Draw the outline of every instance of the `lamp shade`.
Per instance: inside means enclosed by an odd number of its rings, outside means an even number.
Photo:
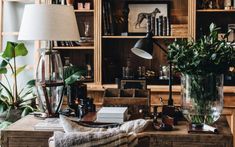
[[[141,39],[137,41],[135,45],[131,50],[134,54],[140,57],[147,59],[152,59],[153,47],[153,43],[152,38],[147,37],[142,39]]]
[[[31,40],[52,41],[50,40],[59,41],[68,41],[66,40],[73,41],[81,39],[79,33],[73,6],[61,5],[35,4],[29,4],[25,6],[25,7],[23,16],[19,33],[18,40]]]

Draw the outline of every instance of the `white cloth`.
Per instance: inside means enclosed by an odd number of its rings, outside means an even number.
[[[49,141],[53,140],[54,144],[55,147],[69,147],[84,146],[88,147],[97,146],[106,146],[110,147],[115,146],[135,146],[138,142],[138,138],[136,137],[136,133],[138,133],[144,130],[148,124],[149,120],[139,119],[135,120],[126,122],[124,123],[119,127],[104,129],[106,128],[94,128],[86,127],[79,125],[71,120],[65,116],[60,116],[61,123],[63,126],[65,132],[54,132],[54,135]]]

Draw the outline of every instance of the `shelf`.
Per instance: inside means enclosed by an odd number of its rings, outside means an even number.
[[[89,49],[94,50],[94,46],[75,46],[73,47],[53,47],[53,49],[66,49],[77,50],[75,49],[80,50],[88,50]]]
[[[93,10],[74,10],[74,12],[79,13],[93,13],[95,11]]]
[[[26,3],[35,3],[35,1],[33,0],[3,0],[3,2],[13,2]]]
[[[235,9],[228,10],[220,9],[200,9],[195,11],[200,12],[206,13],[209,12],[207,13],[214,12],[221,12],[230,13],[234,13],[235,11]]]
[[[146,36],[102,36],[102,38],[107,39],[137,39],[135,38],[139,39],[137,38],[143,38]],[[188,36],[153,36],[154,39],[168,39],[183,38],[188,38]]]
[[[15,36],[16,36],[20,33],[18,32],[2,32],[2,36],[12,35]]]

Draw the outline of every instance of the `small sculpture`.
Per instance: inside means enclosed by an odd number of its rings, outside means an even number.
[[[144,19],[146,19],[150,17],[156,17],[157,12],[158,13],[161,13],[159,9],[158,8],[154,8],[156,9],[152,12],[150,13],[145,13],[143,12],[138,14],[137,20],[135,26],[136,29],[138,25],[139,29],[140,27],[140,25]]]

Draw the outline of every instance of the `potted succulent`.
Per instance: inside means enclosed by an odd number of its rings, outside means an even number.
[[[32,80],[28,81],[26,85],[21,89],[18,88],[17,81],[18,83],[17,77],[26,67],[26,65],[21,66],[17,68],[16,62],[16,58],[21,56],[25,56],[29,53],[28,52],[24,44],[22,43],[11,42],[7,42],[6,48],[5,49],[0,55],[1,60],[0,65],[0,72],[2,80],[0,82],[0,114],[4,114],[5,114],[5,119],[3,115],[3,120],[10,122],[13,122],[28,114],[36,109],[35,102],[36,95],[35,95],[33,91],[33,87],[35,86],[35,80]],[[10,123],[1,122],[0,127],[5,127],[5,125]],[[10,78],[12,78],[13,84],[10,83]]]
[[[230,33],[226,33],[222,39],[218,39],[218,33],[220,29],[216,25],[212,23],[209,28],[210,31],[208,35],[205,35],[196,41],[181,40],[177,40],[168,46],[168,60],[173,63],[176,70],[182,73],[181,81],[182,91],[182,109],[183,113],[187,120],[191,122],[194,126],[201,127],[203,126],[203,123],[210,124],[214,123],[220,116],[223,108],[223,74],[228,72],[230,67],[235,65],[235,50],[232,45],[227,42],[226,39]]]

